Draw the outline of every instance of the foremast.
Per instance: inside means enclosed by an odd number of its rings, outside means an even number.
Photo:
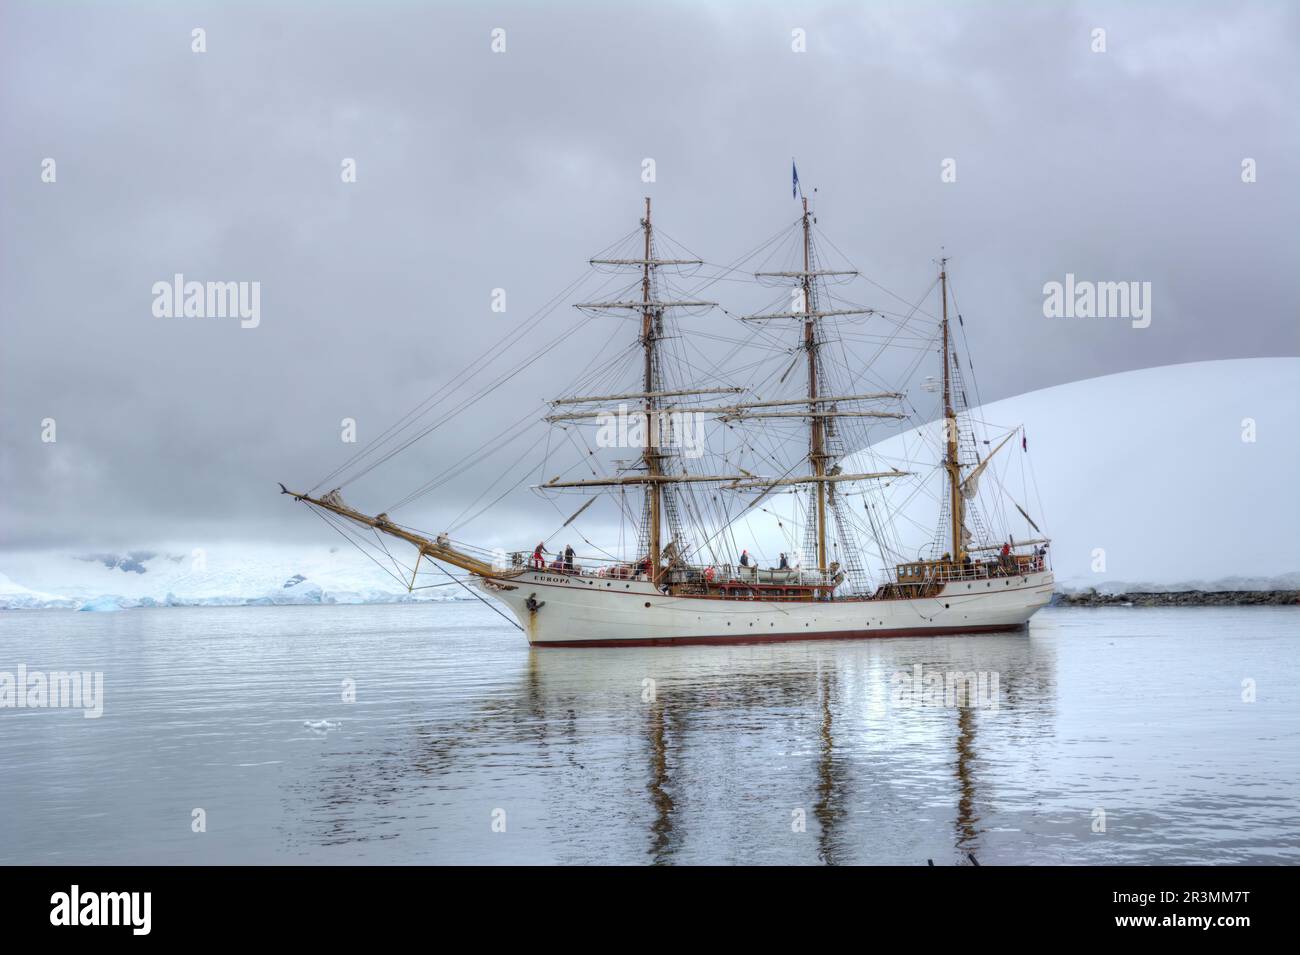
[[[551,481],[542,486],[549,488],[618,486],[638,483],[644,485],[644,519],[648,576],[658,587],[663,573],[663,484],[702,481],[739,480],[741,475],[711,476],[678,475],[666,473],[661,442],[661,417],[665,409],[660,399],[667,397],[737,392],[730,388],[664,390],[656,346],[663,333],[663,316],[668,309],[712,307],[717,303],[705,301],[672,301],[656,299],[655,269],[665,266],[697,266],[703,263],[697,260],[655,258],[650,197],[645,197],[645,216],[641,221],[644,240],[642,259],[591,259],[591,265],[629,266],[640,267],[642,292],[640,301],[621,301],[578,304],[577,308],[598,311],[625,309],[639,311],[641,318],[640,339],[643,351],[642,391],[638,394],[599,397],[579,396],[553,400],[553,404],[622,399],[639,399],[645,422],[645,439],[640,458],[641,474],[571,482]],[[548,416],[548,422],[600,416],[608,412],[580,412]]]
[[[656,317],[651,307],[652,230],[651,198],[647,196],[645,200],[645,216],[642,222],[644,234],[644,251],[642,293],[642,327],[641,336],[644,353],[644,405],[646,421],[646,439],[643,450],[643,465],[646,475],[652,478],[661,476],[661,461],[658,441],[650,439],[658,434],[657,403],[655,372]],[[645,486],[645,505],[648,524],[647,545],[651,582],[657,585],[661,562],[662,491],[659,481],[651,480]]]
[[[940,278],[942,305],[942,343],[943,373],[942,384],[945,427],[945,445],[944,466],[948,480],[951,544],[952,559],[960,564],[966,552],[964,536],[964,503],[959,456],[959,429],[952,399],[950,330],[948,312],[946,257],[940,260]]]

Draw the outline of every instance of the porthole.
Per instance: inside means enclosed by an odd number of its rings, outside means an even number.
[[[646,602],[644,606],[649,609],[651,605],[650,602]]]

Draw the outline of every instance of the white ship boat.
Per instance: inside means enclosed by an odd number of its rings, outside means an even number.
[[[340,488],[435,430],[471,404],[453,379],[427,409],[410,413],[312,490],[293,494],[362,548],[379,543],[376,560],[391,562],[411,590],[432,570],[505,604],[533,646],[605,647],[981,633],[1019,629],[1053,594],[1046,536],[989,465],[1020,429],[993,436],[970,412],[949,314],[948,260],[938,262],[939,309],[931,317],[916,303],[903,313],[847,305],[827,285],[857,279],[857,270],[824,268],[814,236],[816,220],[804,198],[802,214],[790,229],[796,260],[780,271],[744,273],[738,264],[704,276],[703,288],[739,274],[780,290],[778,309],[737,318],[744,333],[732,355],[757,342],[763,360],[711,367],[712,380],[699,380],[702,365],[673,346],[690,333],[677,316],[717,305],[683,293],[665,275],[705,266],[698,258],[673,258],[660,251],[648,198],[640,227],[617,254],[590,260],[596,270],[634,270],[636,295],[578,304],[585,314],[636,317],[636,382],[620,382],[625,366],[599,366],[579,383],[606,385],[603,393],[580,393],[550,400],[542,425],[583,435],[580,465],[591,477],[558,476],[533,486],[536,494],[591,494],[556,532],[581,536],[591,553],[542,542],[533,551],[494,552],[394,520],[387,511],[373,516],[344,502]],[[863,469],[874,442],[873,427],[925,424],[925,408],[914,408],[906,388],[929,352],[943,371],[922,384],[938,401],[929,418],[940,425],[934,454],[937,524],[921,553],[910,552],[894,524],[904,511],[890,489],[915,496],[927,483],[911,469]],[[904,347],[920,355],[898,390],[867,390],[875,360],[852,357],[846,345],[857,338],[879,348]],[[603,497],[633,532],[620,549],[591,542],[577,522]],[[750,560],[743,539],[757,516],[776,521],[790,545],[779,561]],[[875,336],[836,331],[837,322],[875,322],[885,327]],[[414,565],[403,564],[382,541],[387,536],[414,546]],[[419,416],[451,397],[456,409],[428,427]],[[594,444],[624,458],[605,461],[591,449],[585,429],[600,431]],[[393,507],[408,505],[440,484],[437,476]],[[693,443],[691,429],[706,420],[716,430],[711,441],[700,427]],[[498,449],[489,441],[470,461],[482,461]],[[780,246],[770,240],[746,261]],[[476,399],[492,389],[465,388]],[[780,497],[793,514],[773,509]]]

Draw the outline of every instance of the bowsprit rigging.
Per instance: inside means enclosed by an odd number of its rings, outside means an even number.
[[[359,547],[379,545],[373,559],[415,590],[422,564],[504,603],[533,645],[576,646],[701,643],[978,632],[1019,628],[1050,599],[1053,581],[1041,526],[1005,486],[1016,451],[1001,453],[1020,429],[997,435],[971,412],[963,369],[949,319],[950,276],[946,257],[925,296],[909,302],[845,263],[825,260],[807,198],[796,221],[728,265],[712,265],[656,228],[649,197],[637,228],[589,260],[589,269],[522,324],[521,335],[488,350],[307,493],[291,492]],[[512,422],[375,516],[344,501],[342,489],[433,434],[543,361],[563,363],[581,329],[602,345],[570,386]],[[586,550],[517,541],[518,550],[493,552],[449,537],[469,523],[490,518],[504,501],[529,492],[547,499],[564,519],[554,533],[576,534]],[[441,534],[429,534],[389,517],[465,474],[484,472],[481,490]],[[865,305],[846,297],[860,281],[900,302]],[[415,549],[414,567],[406,567],[386,546],[388,538]],[[555,320],[554,311],[569,296],[577,298],[574,324]],[[724,288],[756,305],[730,310],[716,300]],[[920,505],[933,505],[931,531],[916,515]],[[559,505],[563,494],[589,495],[575,508]],[[541,461],[511,449],[526,441]],[[923,306],[937,288],[940,301],[933,313]],[[903,452],[885,456],[882,437]],[[781,552],[765,554],[764,533]]]

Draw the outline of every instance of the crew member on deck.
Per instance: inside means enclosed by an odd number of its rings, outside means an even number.
[[[750,559],[747,550],[742,550],[742,553],[739,559],[739,563],[741,567],[750,567]]]
[[[779,568],[783,570],[789,569],[789,565],[786,553],[780,553]]]
[[[545,569],[544,548],[544,541],[538,543],[532,556],[532,563],[535,569]]]
[[[564,552],[564,569],[571,572],[574,568],[574,558],[575,552],[571,545],[566,545]]]

